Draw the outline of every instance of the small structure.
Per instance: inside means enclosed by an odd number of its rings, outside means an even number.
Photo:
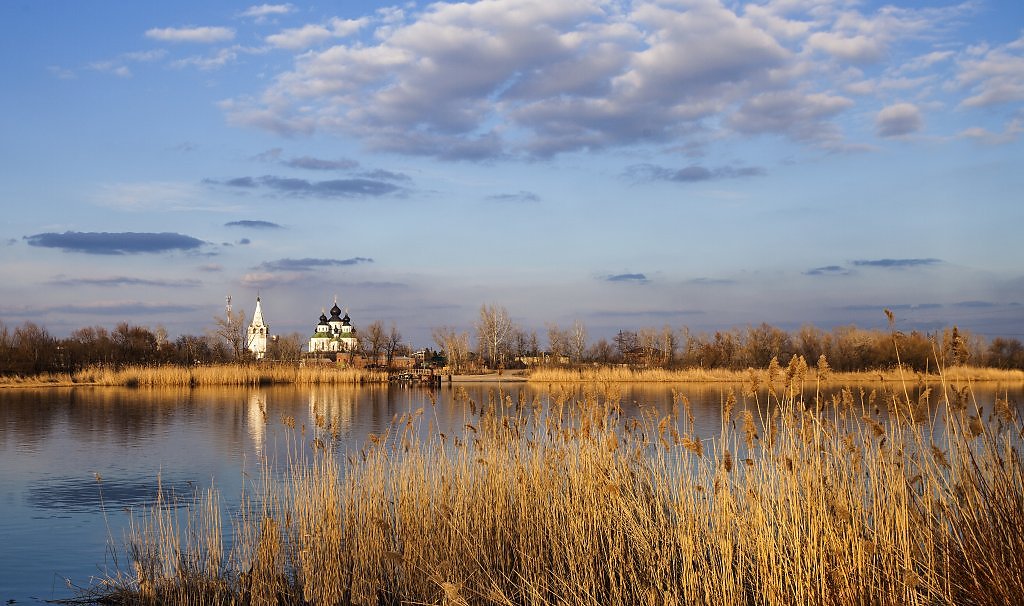
[[[250,324],[247,331],[247,348],[257,360],[263,359],[267,351],[267,343],[269,327],[264,321],[260,297],[257,295],[255,310]]]
[[[341,317],[342,310],[338,307],[336,298],[329,319],[326,312],[322,312],[314,333],[310,339],[308,349],[309,353],[324,352],[350,352],[358,350],[358,337],[347,312]]]

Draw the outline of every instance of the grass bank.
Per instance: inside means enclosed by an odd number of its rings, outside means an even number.
[[[846,388],[827,403],[801,400],[809,375],[797,368],[750,409],[739,409],[733,396],[723,398],[723,425],[716,440],[699,438],[689,401],[678,393],[668,415],[622,418],[617,384],[590,385],[583,390],[554,386],[546,397],[520,402],[496,392],[485,402],[468,401],[464,437],[438,434],[418,440],[420,425],[432,417],[428,406],[398,420],[386,434],[372,437],[359,452],[335,453],[325,426],[299,436],[293,460],[283,479],[264,474],[230,519],[235,539],[227,548],[217,493],[209,490],[185,510],[160,503],[137,516],[127,547],[131,568],[92,589],[107,604],[495,604],[499,605],[766,604],[1003,604],[1017,602],[1024,591],[1019,565],[1024,558],[1024,468],[1021,457],[1024,427],[1010,401],[981,408],[968,390],[941,385],[912,402],[891,389],[870,397]]]
[[[379,371],[337,368],[333,366],[300,366],[296,364],[253,364],[249,365],[181,366],[158,366],[154,367],[132,366],[116,369],[99,368],[87,369],[73,373],[47,374],[25,377],[0,377],[0,386],[15,387],[68,386],[81,385],[120,386],[157,386],[161,387],[184,386],[297,384],[357,384],[387,382],[387,374]]]
[[[757,380],[766,385],[772,375],[780,376],[787,370],[778,366],[759,369],[738,370],[693,368],[676,370],[635,368],[616,366],[573,368],[539,368],[529,372],[527,380],[536,383],[648,382],[675,383],[708,383],[731,382],[737,383]],[[944,380],[951,382],[981,381],[986,382],[1024,383],[1024,370],[1009,370],[981,367],[958,366],[947,368],[943,372],[919,373],[896,368],[845,372],[826,371],[820,378],[815,367],[807,369],[809,379],[833,385],[876,382],[893,383],[922,380],[926,382],[938,383]]]

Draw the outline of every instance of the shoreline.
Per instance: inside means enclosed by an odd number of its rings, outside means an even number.
[[[387,373],[349,369],[321,368],[238,366],[225,365],[213,367],[132,367],[120,370],[86,370],[73,374],[42,375],[35,377],[0,377],[0,388],[144,387],[255,386],[313,384],[341,384],[358,385],[387,383]],[[601,368],[519,370],[473,374],[441,374],[441,384],[475,384],[527,383],[542,384],[628,383],[726,384],[755,383],[763,385],[787,383],[787,368],[734,370],[722,369],[696,369],[674,370],[603,367]],[[794,378],[804,385],[892,384],[985,383],[1024,384],[1024,371],[977,367],[952,367],[939,372],[923,373],[896,369],[847,372],[829,371],[821,374],[814,368],[805,369]]]

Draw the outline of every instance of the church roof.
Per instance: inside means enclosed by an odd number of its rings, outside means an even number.
[[[256,306],[254,311],[251,324],[252,326],[263,327],[265,326],[265,324],[262,311],[261,300],[258,295],[256,301]]]

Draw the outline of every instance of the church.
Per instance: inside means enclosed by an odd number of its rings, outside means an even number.
[[[266,356],[269,327],[264,321],[260,297],[257,295],[255,310],[253,314],[252,320],[247,331],[247,348],[258,361],[262,359]]]
[[[347,311],[341,316],[342,310],[338,307],[336,298],[334,304],[330,310],[331,316],[327,317],[325,312],[321,314],[313,335],[310,339],[308,349],[309,353],[320,352],[347,352],[358,351],[358,340]]]
[[[347,311],[343,313],[336,300],[330,311],[330,318],[323,312],[308,345],[308,352],[313,353],[322,352],[327,353],[350,352],[358,351],[359,345],[357,335]],[[246,332],[246,349],[258,360],[262,360],[266,355],[269,336],[269,328],[264,319],[261,298],[257,296],[255,309],[249,326]]]

